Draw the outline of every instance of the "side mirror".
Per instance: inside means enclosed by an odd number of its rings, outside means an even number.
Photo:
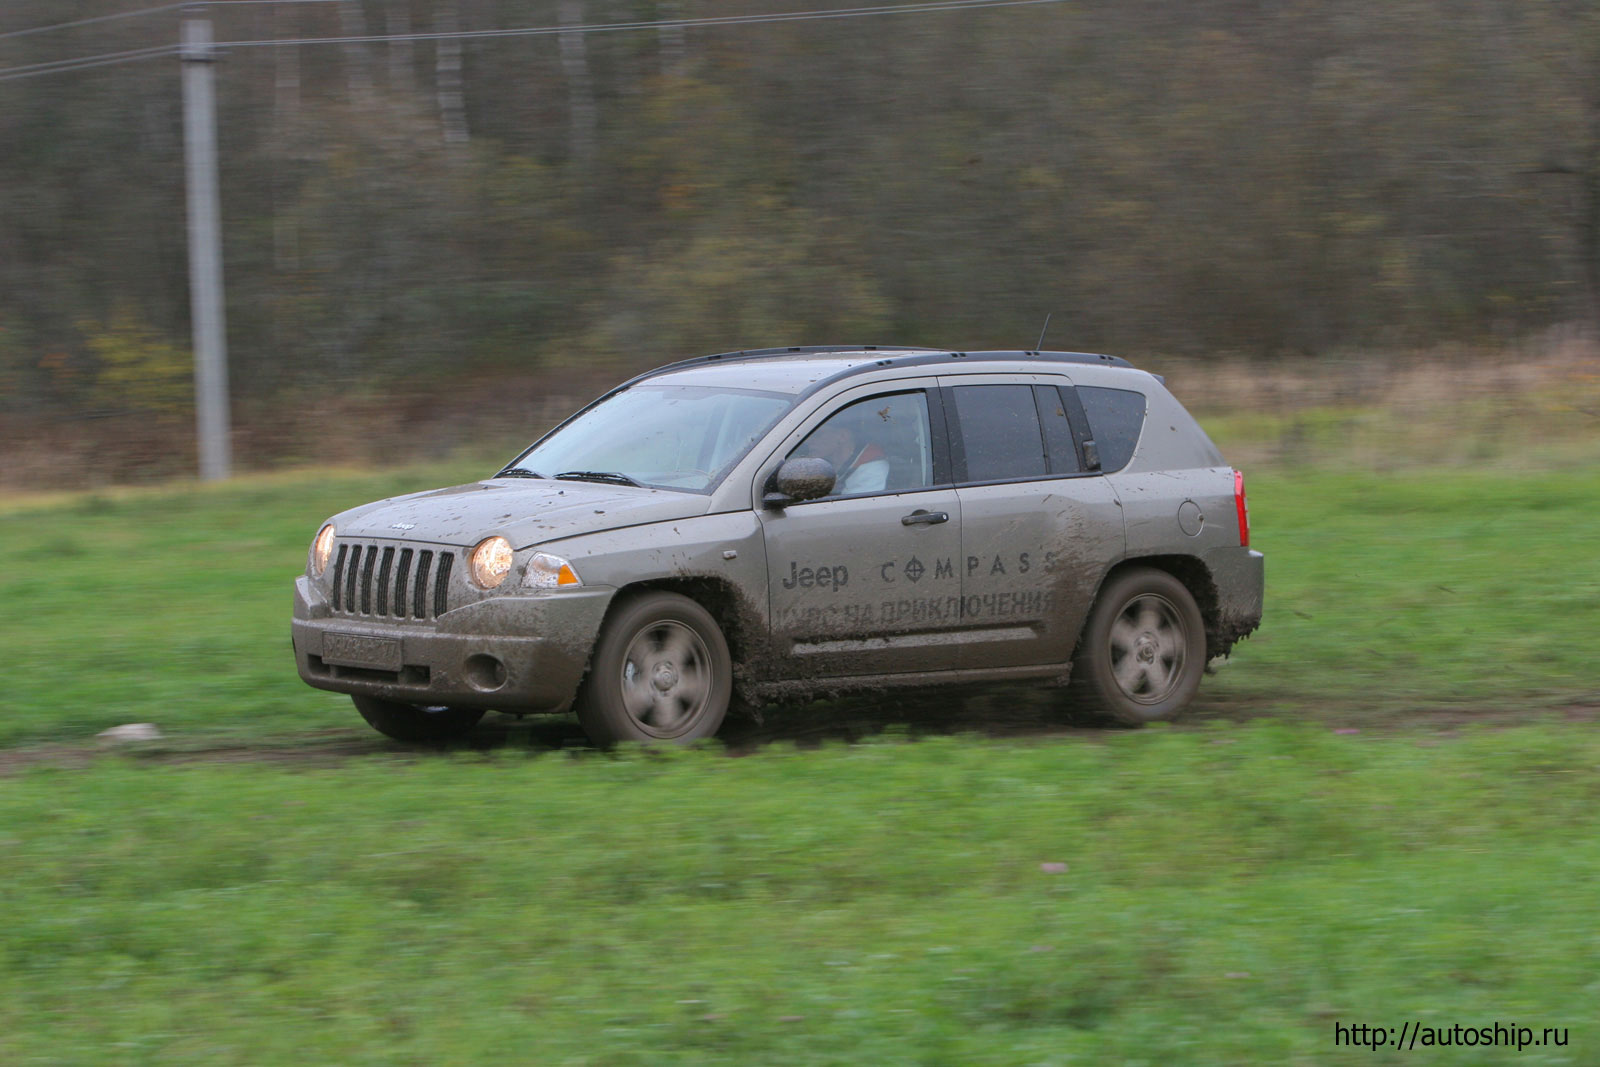
[[[1097,445],[1093,439],[1083,441],[1083,448],[1088,471],[1098,471],[1102,468]]]
[[[818,458],[796,458],[783,461],[773,476],[763,500],[765,507],[781,508],[789,504],[822,498],[833,492],[837,476],[834,466],[826,460]]]

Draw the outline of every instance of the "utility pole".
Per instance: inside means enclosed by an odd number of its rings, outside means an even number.
[[[224,315],[213,64],[216,60],[211,21],[200,17],[186,17],[182,23],[180,54],[182,63],[189,261],[192,327],[195,356],[195,396],[201,480],[208,481],[227,479],[231,469],[227,360]]]

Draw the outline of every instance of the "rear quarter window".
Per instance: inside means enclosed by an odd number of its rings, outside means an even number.
[[[1130,461],[1142,431],[1146,413],[1146,397],[1139,392],[1112,388],[1079,386],[1077,390],[1089,424],[1091,435],[1097,446],[1103,472],[1110,473],[1120,470]]]

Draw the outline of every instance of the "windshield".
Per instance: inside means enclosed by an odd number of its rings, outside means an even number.
[[[647,383],[607,397],[546,437],[510,464],[506,470],[546,477],[566,476],[702,492],[709,491],[793,403],[793,395],[744,389]]]

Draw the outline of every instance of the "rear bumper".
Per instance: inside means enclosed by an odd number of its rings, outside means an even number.
[[[575,695],[614,589],[590,588],[539,595],[493,597],[446,612],[428,623],[404,623],[390,619],[335,614],[313,580],[303,576],[296,580],[293,628],[294,655],[301,678],[315,688],[416,704],[472,706],[507,711],[558,711],[569,705]]]
[[[1217,590],[1217,610],[1216,631],[1210,635],[1208,654],[1212,656],[1225,654],[1235,642],[1258,629],[1263,613],[1264,587],[1264,557],[1261,552],[1244,548],[1215,549],[1205,557]]]

